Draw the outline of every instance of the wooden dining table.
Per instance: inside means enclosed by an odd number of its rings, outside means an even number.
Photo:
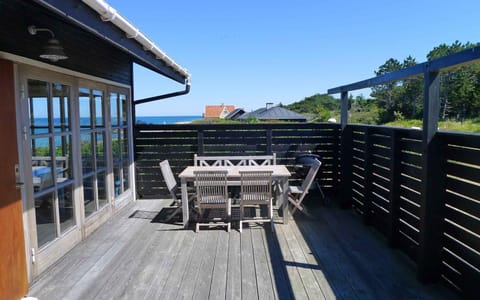
[[[240,171],[272,171],[272,177],[275,184],[277,184],[280,189],[276,189],[275,197],[277,197],[277,208],[279,203],[282,205],[283,215],[283,222],[288,223],[288,189],[289,185],[288,180],[291,174],[285,165],[266,165],[262,166],[189,166],[182,171],[179,175],[181,182],[182,206],[182,214],[183,226],[186,228],[189,222],[189,207],[187,186],[188,182],[193,182],[195,179],[194,171],[217,170],[227,170],[227,185],[236,186],[240,185]]]

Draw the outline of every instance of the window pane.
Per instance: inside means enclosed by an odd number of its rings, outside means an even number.
[[[114,163],[119,163],[117,162],[121,161],[121,153],[120,136],[121,130],[119,129],[115,130],[112,130],[112,149],[113,159]]]
[[[48,101],[49,91],[47,82],[40,81],[36,80],[28,80],[29,107],[29,114],[31,126],[31,135],[46,133],[50,132],[49,124]]]
[[[129,159],[128,150],[128,130],[126,127],[124,130],[123,128],[122,141],[122,158],[123,160],[127,160]]]
[[[122,165],[117,165],[115,166],[114,167],[114,196],[116,197],[122,193],[123,191],[123,186],[121,180]]]
[[[62,188],[58,190],[59,208],[60,224],[60,228],[62,234],[64,232],[75,225],[74,207],[73,194],[73,185],[69,185],[69,186]]]
[[[83,133],[85,134],[81,134],[81,146],[82,164],[82,168],[83,174],[86,174],[94,170],[94,163],[92,138],[92,134],[90,133]]]
[[[34,192],[38,192],[52,186],[53,184],[53,180],[52,159],[50,149],[50,138],[39,138],[37,139],[32,139],[32,148],[31,152],[32,160],[32,177],[33,182]]]
[[[54,207],[54,195],[55,194],[51,193],[35,199],[35,211],[36,215],[37,235],[38,247],[40,247],[56,238],[56,231]]]
[[[128,162],[124,162],[123,169],[123,181],[124,191],[128,190],[129,188],[129,166]]]
[[[95,194],[93,176],[91,176],[83,179],[84,199],[84,205],[85,217],[86,217],[90,215],[97,210],[97,208],[95,200]]]
[[[64,85],[56,83],[52,84],[53,104],[53,112],[54,132],[65,132],[70,131],[69,104],[70,102],[69,99],[69,86]]]
[[[97,164],[97,168],[105,167],[106,166],[105,149],[105,133],[103,132],[99,132],[101,133],[96,133],[96,154]]]
[[[69,135],[64,136],[55,136],[55,148],[56,162],[55,164],[56,168],[56,172],[57,182],[62,182],[68,179],[72,179],[73,177],[72,165],[71,144],[71,140]]]
[[[121,124],[123,125],[127,125],[127,100],[126,95],[121,94],[119,95],[121,104],[120,108],[121,110],[120,116],[122,117],[122,120]]]
[[[100,172],[97,177],[98,189],[98,199],[99,207],[103,207],[104,206],[108,203],[106,191],[106,173],[104,172]]]
[[[110,96],[110,104],[111,122],[112,126],[116,127],[119,126],[120,122],[119,124],[118,103],[118,94],[116,93],[111,93]]]
[[[79,91],[79,103],[80,119],[80,123],[81,129],[89,129],[93,128],[93,126],[91,116],[90,89],[80,88]]]
[[[104,123],[103,104],[103,92],[101,91],[94,90],[93,92],[95,107],[95,126],[98,127],[104,127]]]

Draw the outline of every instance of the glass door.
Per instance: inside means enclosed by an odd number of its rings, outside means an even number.
[[[71,87],[65,84],[32,79],[28,79],[29,142],[30,146],[31,168],[36,224],[37,247],[40,248],[60,237],[71,228],[77,224],[74,211],[75,205],[73,189],[74,183],[72,157],[71,92]]]
[[[82,170],[83,190],[84,214],[86,218],[108,205],[107,188],[107,175],[108,171],[106,158],[107,138],[107,132],[105,108],[106,106],[105,93],[103,90],[80,87],[79,93],[80,131],[80,142]]]

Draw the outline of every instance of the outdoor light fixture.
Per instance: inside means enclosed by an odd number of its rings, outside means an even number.
[[[39,31],[45,31],[50,33],[52,37],[48,41],[46,45],[42,48],[42,52],[39,56],[40,58],[47,59],[53,62],[57,62],[59,60],[67,59],[68,57],[64,52],[63,48],[60,43],[55,37],[53,31],[47,28],[38,28],[34,25],[32,25],[27,28],[29,33],[32,35],[36,35]]]

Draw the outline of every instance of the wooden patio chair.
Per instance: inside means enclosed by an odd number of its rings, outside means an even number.
[[[199,218],[196,224],[196,232],[198,232],[200,226],[212,226],[212,222],[202,223],[203,213],[204,215],[204,209],[213,209],[224,208],[226,212],[226,216],[222,223],[217,221],[223,221],[219,218],[209,218],[209,221],[215,221],[214,225],[227,225],[227,231],[230,232],[231,226],[231,201],[228,196],[227,183],[227,170],[208,170],[206,171],[194,171],[196,192],[196,201],[199,212]]]
[[[302,202],[309,191],[311,186],[315,179],[321,165],[321,163],[317,158],[310,167],[309,171],[303,181],[301,186],[289,186],[288,197],[289,202],[293,205],[292,216],[297,209],[302,212],[308,216],[311,216],[307,211],[304,205],[302,205]]]
[[[272,171],[240,171],[241,184],[240,197],[240,214],[239,231],[242,233],[243,223],[259,222],[261,223],[266,222],[270,222],[272,232],[274,229],[273,219],[272,190]],[[266,205],[268,209],[268,217],[266,218],[259,217],[245,218],[244,207],[252,205]]]
[[[172,206],[175,207],[174,211],[166,217],[165,221],[168,222],[176,215],[183,212],[182,211],[181,194],[168,160],[164,160],[159,163],[164,180],[168,190],[170,193],[173,200]],[[193,200],[196,197],[190,197],[189,202]]]

